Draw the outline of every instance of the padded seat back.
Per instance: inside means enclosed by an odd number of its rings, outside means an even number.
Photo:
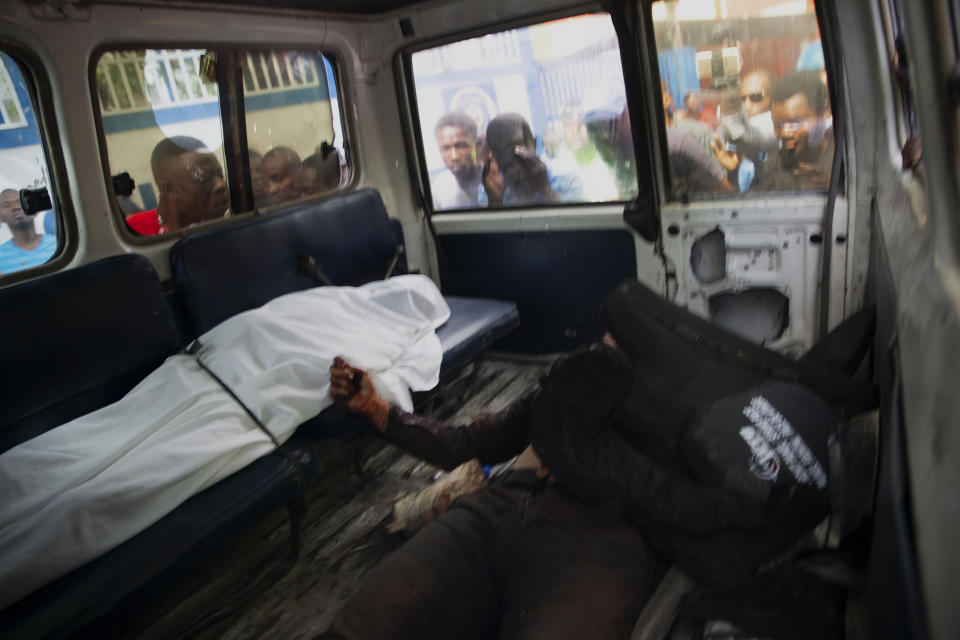
[[[402,240],[398,225],[390,221],[379,193],[370,188],[304,204],[224,228],[197,234],[180,240],[171,250],[170,256],[173,278],[191,333],[200,335],[233,315],[260,306],[281,295],[317,286],[319,280],[297,268],[302,256],[311,256],[322,272],[336,285],[356,285],[383,278],[397,246]]]
[[[0,326],[4,400],[0,404],[0,453],[70,420],[118,400],[177,349],[180,337],[154,268],[148,260],[135,254],[112,257],[0,290]]]

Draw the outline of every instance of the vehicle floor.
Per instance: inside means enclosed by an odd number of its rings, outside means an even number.
[[[296,559],[291,559],[289,514],[282,510],[211,561],[200,577],[176,590],[168,601],[160,602],[128,637],[144,640],[182,638],[238,640],[257,638],[294,640],[313,637],[326,629],[346,601],[363,585],[372,568],[406,541],[405,535],[388,533],[394,502],[428,486],[442,476],[441,470],[400,451],[370,429],[348,437],[323,440],[315,449],[322,473],[308,491],[306,515],[301,525],[300,550]],[[418,412],[449,422],[465,422],[486,412],[501,410],[536,385],[552,358],[520,358],[494,354],[468,369],[418,401]],[[711,634],[706,627],[673,629],[678,601],[694,585],[673,566],[664,576],[637,623],[632,637],[636,640],[655,638],[686,640],[706,638],[745,638],[720,621]],[[830,561],[814,573],[838,573],[835,582],[853,587],[847,603],[845,631],[839,634],[847,640],[866,640],[866,594],[862,587],[864,575],[850,575],[850,568],[841,558],[839,563]]]
[[[227,640],[255,638],[308,639],[325,630],[348,598],[358,590],[371,570],[406,540],[403,534],[388,533],[394,501],[428,486],[443,474],[439,469],[406,454],[370,430],[350,436],[322,441],[316,448],[322,474],[308,491],[306,514],[301,526],[300,552],[294,563],[291,558],[289,513],[277,513],[240,542],[213,559],[203,576],[179,588],[168,603],[157,603],[156,609],[166,611],[157,619],[146,621],[132,636],[142,639],[180,637]],[[496,355],[487,357],[418,401],[418,411],[445,421],[464,422],[486,412],[500,410],[534,386],[550,364],[550,357],[520,358]]]

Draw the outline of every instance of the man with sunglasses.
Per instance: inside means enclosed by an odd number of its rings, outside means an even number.
[[[738,89],[731,89],[722,99],[720,105],[720,123],[715,137],[711,139],[711,147],[718,159],[735,179],[741,192],[751,188],[757,167],[763,164],[769,155],[776,151],[777,145],[770,108],[772,88],[777,77],[769,70],[761,69],[745,74]]]
[[[834,153],[834,143],[827,90],[816,71],[788,73],[773,89],[771,95],[771,115],[779,149],[763,166],[757,186],[757,190],[776,191],[798,191],[823,190],[828,189]]]
[[[776,82],[776,76],[768,70],[758,70],[744,75],[739,91],[739,95],[749,124],[748,134],[749,142],[756,147],[758,153],[775,150],[776,142],[771,113],[771,96],[773,87]]]
[[[738,153],[749,158],[756,163],[765,159],[764,154],[776,151],[777,143],[771,113],[771,96],[776,77],[771,71],[761,69],[747,74],[743,77],[739,89],[724,98],[721,102],[721,121],[716,133],[725,141],[735,144]]]

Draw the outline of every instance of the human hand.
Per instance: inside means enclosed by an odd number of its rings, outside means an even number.
[[[482,172],[482,180],[488,199],[488,204],[492,206],[501,206],[505,188],[505,183],[501,172],[494,156],[492,152],[488,152],[487,156],[484,162]]]
[[[553,200],[554,193],[549,181],[547,166],[534,151],[527,147],[517,145],[513,150],[516,165],[522,177],[519,182],[524,185],[524,190],[532,194],[541,193],[546,200]]]
[[[342,357],[336,356],[329,369],[330,373],[330,393],[334,401],[345,406],[348,411],[359,414],[365,417],[381,430],[385,427],[387,415],[389,411],[389,405],[376,391],[369,374],[364,370],[349,364]]]
[[[793,172],[797,177],[804,177],[808,180],[814,188],[821,189],[825,189],[829,188],[831,176],[818,166],[814,164],[802,162],[798,162],[796,167]]]
[[[728,171],[732,171],[736,170],[740,163],[740,155],[736,152],[727,151],[723,142],[719,136],[714,135],[714,140],[710,142],[711,148],[721,165]]]

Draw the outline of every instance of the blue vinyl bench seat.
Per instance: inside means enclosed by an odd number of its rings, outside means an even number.
[[[0,453],[62,424],[118,400],[173,353],[182,341],[153,266],[143,257],[124,254],[0,290],[0,330],[13,339],[4,343],[7,400],[0,405]],[[61,637],[67,635],[98,637],[123,629],[185,578],[210,561],[219,549],[240,537],[267,516],[289,505],[299,492],[298,471],[285,455],[274,451],[191,498],[145,530],[109,552],[50,583],[0,611],[0,627],[5,638]],[[319,474],[308,446],[295,440],[285,445],[307,483]]]
[[[363,189],[321,200],[304,203],[241,223],[192,235],[181,240],[170,250],[171,270],[188,329],[195,337],[235,314],[260,306],[281,295],[318,286],[318,280],[298,268],[298,263],[305,255],[311,258],[334,285],[357,285],[383,278],[403,241],[400,225],[389,218],[379,193],[373,189]],[[519,325],[519,314],[515,303],[500,300],[446,297],[452,316],[437,332],[444,350],[440,376],[449,375],[465,365],[487,347]],[[407,266],[401,255],[400,268]]]
[[[436,331],[443,349],[443,358],[441,366],[441,379],[466,365],[484,350],[519,324],[519,313],[515,303],[499,300],[445,296],[445,300],[450,308],[451,314],[449,320]]]

